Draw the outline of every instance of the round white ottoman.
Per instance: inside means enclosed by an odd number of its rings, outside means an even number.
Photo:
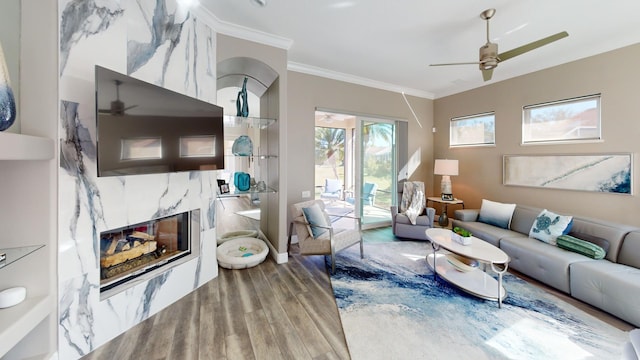
[[[223,267],[229,269],[241,269],[256,266],[265,260],[269,250],[268,246],[263,240],[251,237],[243,237],[229,240],[225,242],[217,247],[217,256],[218,264]]]

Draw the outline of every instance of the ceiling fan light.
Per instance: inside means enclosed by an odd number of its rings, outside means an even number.
[[[493,60],[488,60],[482,63],[480,63],[480,66],[479,66],[481,70],[490,70],[496,68],[498,63],[497,60],[491,59]]]

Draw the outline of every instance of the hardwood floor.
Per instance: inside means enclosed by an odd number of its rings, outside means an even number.
[[[86,359],[298,359],[350,359],[331,286],[322,256],[301,256],[296,254],[297,249],[294,244],[288,264],[277,265],[270,257],[263,263],[253,268],[242,270],[229,270],[221,268],[218,277],[175,303],[84,357]]]
[[[328,274],[322,256],[300,256],[294,244],[288,264],[277,265],[270,257],[263,263],[253,268],[242,270],[229,270],[220,268],[219,276],[192,293],[89,354],[84,359],[317,359],[350,359]],[[627,331],[633,329],[631,325],[546,286],[521,274],[517,274],[534,284],[556,295],[560,298],[618,328]],[[390,236],[390,229],[365,231],[366,242],[379,242],[381,237]]]

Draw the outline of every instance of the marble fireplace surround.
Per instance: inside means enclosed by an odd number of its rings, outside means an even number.
[[[217,171],[209,171],[125,176],[104,178],[97,176],[94,66],[99,65],[211,103],[215,103],[216,89],[216,72],[215,33],[209,24],[215,23],[208,15],[183,6],[177,0],[58,0],[59,43],[59,127],[60,161],[58,177],[58,359],[78,359],[171,304],[217,276],[215,221],[215,195]],[[199,246],[191,249],[199,255],[192,256],[161,273],[149,275],[126,289],[105,299],[101,298],[100,289],[99,242],[100,232],[188,211],[200,209]]]
[[[200,208],[190,211],[181,213],[158,219],[150,219],[141,223],[133,224],[124,228],[110,229],[100,234],[100,254],[99,258],[101,272],[100,299],[104,300],[140,283],[148,281],[170,269],[198,257],[200,246]],[[118,270],[105,276],[101,273],[111,271],[122,266],[125,270]],[[127,251],[132,251],[133,255],[128,256]],[[136,238],[137,233],[145,236]],[[135,260],[142,257],[146,259],[139,261]],[[104,265],[103,260],[108,264]]]

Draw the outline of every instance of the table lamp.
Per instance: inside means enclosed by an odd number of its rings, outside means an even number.
[[[435,175],[442,175],[441,186],[441,196],[442,200],[453,200],[452,190],[452,186],[450,176],[458,176],[458,160],[440,159],[435,159],[434,172]]]

